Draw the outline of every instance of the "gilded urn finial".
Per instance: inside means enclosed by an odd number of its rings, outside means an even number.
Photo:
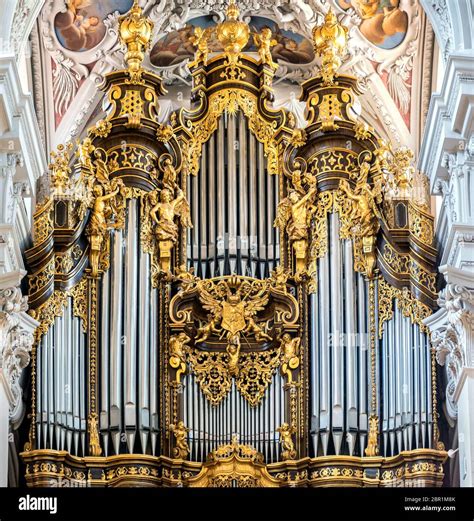
[[[326,15],[323,24],[313,29],[313,43],[316,54],[322,57],[322,62],[321,73],[323,80],[326,84],[332,84],[337,71],[342,63],[342,58],[346,52],[348,36],[348,28],[340,23],[331,8]]]
[[[143,15],[142,10],[138,3],[138,0],[135,0],[133,5],[128,14],[121,17],[119,30],[121,43],[127,47],[127,51],[125,57],[132,82],[140,82],[142,70],[141,65],[144,58],[144,51],[149,46],[153,28],[153,22]]]
[[[226,20],[219,24],[216,29],[217,37],[225,52],[230,63],[236,63],[239,55],[248,42],[250,34],[250,30],[248,24],[238,20],[240,12],[234,1],[232,0],[229,5],[226,12]]]

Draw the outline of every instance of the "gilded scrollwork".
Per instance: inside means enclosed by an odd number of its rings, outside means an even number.
[[[379,278],[378,285],[378,310],[379,338],[382,338],[383,332],[383,327],[385,322],[393,319],[394,300],[401,311],[403,315],[410,318],[412,322],[418,324],[423,332],[428,330],[423,323],[424,319],[431,315],[432,312],[430,308],[415,298],[407,287],[400,289],[396,288],[388,283],[383,278]]]
[[[278,148],[274,140],[274,136],[277,129],[277,121],[267,121],[261,114],[256,96],[243,90],[230,88],[210,95],[208,101],[209,106],[205,116],[196,122],[189,121],[186,129],[190,137],[183,143],[184,171],[188,174],[195,175],[199,172],[202,146],[217,129],[219,120],[224,111],[235,114],[239,107],[248,119],[250,130],[264,146],[264,151],[267,158],[267,169],[270,174],[277,174],[279,170]]]

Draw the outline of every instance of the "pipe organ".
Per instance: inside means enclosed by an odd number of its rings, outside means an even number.
[[[22,454],[28,484],[43,486],[60,479],[92,486],[148,485],[163,486],[348,486],[441,485],[446,454],[439,433],[434,357],[423,321],[436,307],[436,255],[430,209],[412,196],[413,169],[410,150],[392,148],[354,110],[360,92],[356,78],[339,72],[347,41],[347,31],[330,11],[313,34],[315,51],[321,58],[321,73],[303,83],[301,98],[307,105],[306,128],[297,128],[292,112],[274,109],[272,42],[268,29],[253,35],[232,2],[222,23],[194,34],[195,60],[189,65],[193,79],[191,108],[174,111],[166,124],[158,124],[159,97],[165,92],[159,77],[141,67],[153,27],[136,2],[119,23],[128,68],[110,73],[102,87],[108,98],[108,112],[79,143],[61,146],[52,155],[49,195],[39,202],[34,218],[34,245],[27,253],[31,313],[39,321],[33,358],[29,439]],[[213,33],[223,52],[209,54],[206,42]],[[254,39],[259,54],[242,52],[250,38]]]

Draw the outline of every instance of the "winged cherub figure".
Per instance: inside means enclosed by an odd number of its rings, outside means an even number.
[[[259,35],[258,33],[253,35],[254,42],[258,50],[259,55],[262,63],[270,65],[273,68],[277,68],[278,66],[272,59],[271,51],[271,47],[277,45],[277,40],[272,39],[272,31],[268,27],[264,27]]]
[[[287,424],[289,423],[283,423],[277,430],[280,435],[280,442],[282,449],[281,455],[283,460],[295,459],[296,455],[296,451],[294,447],[294,443],[292,439],[292,435],[294,434],[294,429]]]

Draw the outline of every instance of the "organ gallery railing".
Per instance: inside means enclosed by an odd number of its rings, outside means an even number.
[[[28,251],[30,311],[40,322],[33,354],[31,430],[23,454],[28,484],[43,485],[62,479],[81,485],[151,484],[169,486],[313,486],[341,484],[391,486],[399,480],[421,485],[441,485],[445,455],[439,436],[434,359],[423,322],[436,306],[436,272],[432,217],[426,204],[412,195],[412,153],[405,149],[392,150],[356,112],[357,79],[338,72],[346,51],[347,32],[330,10],[314,34],[315,51],[321,56],[321,73],[303,84],[301,99],[307,103],[307,127],[296,128],[292,112],[272,109],[274,64],[271,56],[272,38],[268,28],[253,35],[232,2],[223,22],[205,30],[197,28],[192,40],[198,50],[190,67],[193,77],[192,108],[175,111],[166,124],[158,124],[159,97],[164,91],[160,78],[141,67],[154,28],[135,2],[129,14],[121,18],[120,31],[128,69],[109,73],[102,88],[107,94],[108,112],[77,145],[64,145],[52,154],[49,189],[34,215],[34,246]],[[210,54],[206,42],[214,34],[223,52]],[[259,55],[243,52],[252,37]]]

